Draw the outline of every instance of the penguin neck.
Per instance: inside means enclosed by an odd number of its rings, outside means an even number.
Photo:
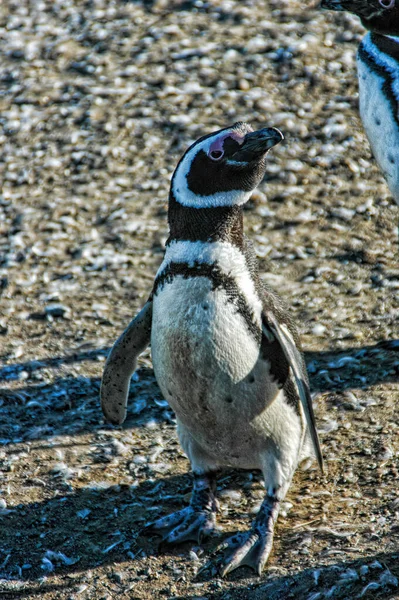
[[[177,202],[172,193],[170,192],[168,214],[168,218],[170,233],[168,243],[173,240],[210,242],[223,241],[228,242],[241,249],[244,247],[243,216],[243,211],[242,206],[224,206],[209,208],[199,208],[187,207]]]

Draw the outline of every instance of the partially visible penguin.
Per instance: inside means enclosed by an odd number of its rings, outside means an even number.
[[[217,473],[224,467],[262,470],[265,482],[265,498],[250,531],[236,535],[227,542],[228,551],[220,569],[222,576],[242,565],[248,565],[261,574],[272,548],[273,532],[280,505],[286,494],[299,461],[314,452],[322,469],[322,458],[315,423],[305,364],[300,349],[297,331],[284,302],[260,280],[254,251],[243,231],[243,207],[265,175],[267,151],[284,138],[276,128],[266,128],[255,131],[248,124],[242,122],[198,139],[185,153],[174,172],[171,184],[168,215],[170,232],[163,261],[156,275],[153,288],[147,303],[114,345],[105,366],[101,390],[102,409],[107,419],[116,425],[124,422],[130,377],[136,366],[137,355],[151,342],[154,371],[162,393],[176,413],[178,436],[193,470],[194,486],[190,505],[158,520],[150,527],[162,535],[164,542],[173,544],[190,540],[198,541],[215,529],[217,505],[215,494]]]
[[[322,0],[321,7],[337,11],[348,11],[360,17],[363,25],[370,31],[363,39],[359,47],[357,59],[359,86],[359,105],[362,121],[374,155],[383,173],[395,201],[399,204],[399,0]]]

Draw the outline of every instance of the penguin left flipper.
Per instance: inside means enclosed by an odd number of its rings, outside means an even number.
[[[304,369],[302,357],[292,336],[288,328],[285,324],[279,322],[274,314],[270,311],[264,310],[262,316],[262,333],[269,341],[272,334],[277,339],[292,371],[298,394],[303,407],[309,431],[312,441],[320,470],[323,472],[323,459],[318,435],[316,427],[315,418],[312,404],[312,400],[309,387]]]
[[[117,340],[112,348],[105,365],[101,385],[100,397],[102,410],[107,420],[113,424],[121,424],[125,420],[130,379],[137,366],[137,359],[140,353],[144,351],[150,343],[152,320],[152,302],[150,298],[142,309]]]

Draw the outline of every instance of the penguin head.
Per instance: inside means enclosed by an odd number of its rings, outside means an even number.
[[[171,195],[175,201],[184,206],[194,208],[211,208],[241,205],[247,202],[252,192],[261,181],[264,176],[266,167],[266,155],[268,150],[283,140],[283,136],[279,130],[274,128],[263,128],[255,132],[248,123],[239,122],[232,126],[202,137],[189,147],[181,159],[173,175],[171,186]]]
[[[360,17],[363,25],[368,29],[374,32],[384,34],[398,35],[399,31],[399,0],[321,0],[321,8],[339,11],[348,11]]]

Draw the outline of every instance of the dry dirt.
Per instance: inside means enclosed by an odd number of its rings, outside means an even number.
[[[364,31],[354,17],[324,13],[296,0],[228,0],[168,2],[100,0],[5,0],[0,6],[0,128],[2,193],[0,197],[0,528],[0,598],[97,600],[157,598],[287,600],[399,598],[399,485],[398,481],[399,315],[398,213],[368,147],[358,116],[355,51]],[[243,568],[222,581],[217,575],[215,549],[226,534],[247,528],[263,494],[259,474],[228,472],[220,479],[220,533],[200,547],[191,544],[173,549],[158,549],[157,539],[140,534],[146,521],[186,504],[191,486],[188,462],[177,443],[173,414],[159,394],[147,350],[132,383],[128,419],[121,429],[104,424],[97,397],[102,368],[109,347],[145,301],[161,258],[167,233],[166,212],[169,179],[181,153],[196,137],[240,120],[282,128],[287,140],[271,152],[267,177],[248,205],[245,230],[255,242],[263,276],[289,301],[302,333],[328,472],[322,478],[314,466],[297,473],[278,523],[273,554],[261,579]]]

